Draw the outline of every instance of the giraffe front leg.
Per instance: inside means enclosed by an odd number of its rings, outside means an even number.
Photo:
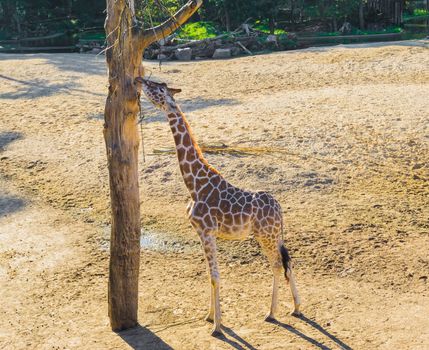
[[[214,336],[218,336],[222,334],[221,325],[221,318],[220,299],[219,295],[220,285],[220,277],[218,267],[216,252],[216,239],[212,233],[202,232],[200,236],[208,266],[210,278],[210,285],[211,295],[210,310],[206,320],[214,322],[214,326],[211,334]]]
[[[211,281],[210,280],[210,304],[209,311],[206,317],[205,318],[206,321],[212,323],[214,322],[214,314],[215,306],[214,308],[215,302],[214,288],[213,290],[212,285]],[[210,271],[210,268],[209,269]]]

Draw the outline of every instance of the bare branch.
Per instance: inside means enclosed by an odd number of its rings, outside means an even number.
[[[166,37],[172,33],[189,19],[199,8],[202,4],[203,0],[190,0],[170,18],[161,24],[157,26],[151,28],[145,29],[140,32],[140,37],[144,43],[144,47],[148,46],[155,41],[160,40]]]

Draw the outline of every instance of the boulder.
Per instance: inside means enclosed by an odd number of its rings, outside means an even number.
[[[227,48],[225,49],[221,49],[219,48],[214,51],[212,58],[217,59],[226,58],[230,58],[231,56],[231,49]]]
[[[268,35],[266,39],[266,42],[272,42],[277,43],[277,36],[275,35]]]
[[[174,53],[176,58],[181,61],[187,61],[191,60],[192,56],[192,49],[190,48],[179,48]]]
[[[338,30],[341,34],[346,35],[351,33],[352,29],[352,27],[350,23],[348,22],[344,22],[341,28]]]
[[[242,52],[242,50],[238,47],[235,46],[231,48],[231,55],[234,56],[240,55]]]

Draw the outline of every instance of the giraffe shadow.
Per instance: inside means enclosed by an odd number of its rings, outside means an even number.
[[[244,339],[234,332],[231,328],[224,326],[222,326],[222,330],[231,338],[229,338],[223,334],[222,335],[218,337],[218,339],[228,344],[235,349],[240,350],[257,350],[257,348],[256,348]]]
[[[8,145],[23,138],[23,134],[19,132],[11,131],[6,131],[4,132],[0,132],[0,151],[4,151]]]
[[[271,323],[281,327],[285,329],[295,335],[303,339],[316,347],[320,349],[327,350],[331,350],[331,348],[298,330],[294,327],[288,324],[281,322],[277,320],[272,320]],[[310,319],[303,315],[298,316],[294,316],[302,320],[307,324],[312,327],[316,329],[324,335],[326,336],[338,345],[341,349],[346,350],[351,350],[353,349],[335,336],[330,333],[316,322]]]
[[[14,196],[8,195],[4,195],[0,192],[0,218],[4,217],[15,212],[17,212],[21,210],[26,206],[26,202],[21,198]]]
[[[328,337],[329,338],[343,349],[346,350],[351,350],[353,349],[338,338],[330,333],[316,322],[306,317],[306,316],[302,314],[298,316],[296,316],[296,317],[302,320],[306,323],[312,327],[316,329],[324,335]]]

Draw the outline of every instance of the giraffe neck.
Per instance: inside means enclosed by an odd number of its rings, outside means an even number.
[[[197,196],[198,192],[207,181],[201,180],[205,178],[210,178],[214,176],[219,176],[219,172],[209,164],[203,155],[192,133],[192,130],[185,116],[178,105],[172,104],[166,112],[172,133],[175,141],[177,154],[180,168],[185,184],[194,200]]]

